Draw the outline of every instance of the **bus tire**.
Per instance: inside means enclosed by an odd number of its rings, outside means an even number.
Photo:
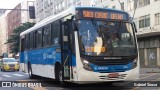
[[[55,72],[56,77],[56,81],[59,81],[57,82],[61,85],[59,86],[66,87],[66,82],[62,80],[62,70],[59,65],[58,67],[57,65],[56,70],[56,74]]]
[[[65,87],[67,87],[66,81],[63,81],[62,78],[62,70],[59,70],[59,80],[60,86]]]
[[[57,63],[55,65],[55,80],[58,81],[59,81],[59,77],[60,65],[61,64]]]
[[[34,79],[35,77],[35,75],[33,75],[32,70],[31,64],[29,62],[28,66],[28,70],[29,76],[30,79]]]

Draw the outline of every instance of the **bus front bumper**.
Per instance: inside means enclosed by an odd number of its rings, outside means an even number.
[[[81,84],[86,83],[93,83],[102,82],[106,82],[121,81],[127,81],[138,80],[139,78],[139,67],[136,67],[136,68],[123,72],[119,72],[107,73],[103,73],[97,72],[87,71],[83,69],[79,70],[78,75],[78,82],[76,83],[83,83]],[[107,77],[111,74],[112,74],[114,73],[118,74],[118,77],[115,78],[111,77],[113,78]]]

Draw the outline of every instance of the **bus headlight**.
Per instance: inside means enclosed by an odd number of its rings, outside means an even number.
[[[86,70],[91,71],[92,71],[92,67],[91,69],[90,64],[87,60],[82,59],[83,68]]]
[[[137,60],[136,58],[133,62],[133,69],[137,67]]]

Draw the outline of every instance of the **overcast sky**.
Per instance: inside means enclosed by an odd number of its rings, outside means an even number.
[[[3,8],[8,9],[13,9],[15,6],[24,1],[25,0],[0,0],[0,8],[1,8],[5,9]]]

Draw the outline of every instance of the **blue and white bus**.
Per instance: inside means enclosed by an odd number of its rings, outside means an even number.
[[[39,76],[55,79],[62,81],[67,81],[79,83],[85,83],[90,80],[92,83],[97,82],[122,81],[134,80],[139,78],[139,65],[137,44],[136,35],[135,36],[136,30],[135,25],[130,18],[129,14],[123,11],[111,9],[94,7],[74,7],[56,15],[50,17],[36,24],[36,25],[20,34],[20,62],[22,71],[29,73],[29,77],[33,78],[38,75]]]

